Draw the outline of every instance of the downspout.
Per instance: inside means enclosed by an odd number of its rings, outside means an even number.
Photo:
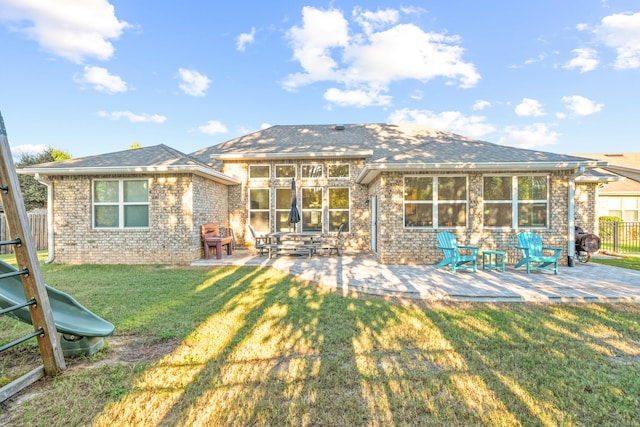
[[[575,179],[579,176],[583,174],[585,170],[584,166],[580,166],[574,174],[570,176],[568,192],[568,249],[568,267],[574,267],[575,247]]]
[[[47,187],[47,244],[48,256],[44,263],[49,263],[53,262],[55,257],[54,244],[53,216],[53,182],[42,179],[40,175],[36,173],[34,178],[39,182]]]

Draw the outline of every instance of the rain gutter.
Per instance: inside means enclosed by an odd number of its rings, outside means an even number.
[[[47,248],[48,256],[44,263],[50,263],[54,261],[55,257],[54,227],[53,226],[53,183],[42,178],[39,174],[35,174],[34,178],[39,182],[47,187]]]
[[[593,161],[572,161],[570,162],[489,162],[485,163],[465,162],[429,163],[370,163],[365,165],[356,178],[356,182],[360,184],[368,184],[378,175],[382,172],[410,172],[427,171],[431,172],[444,171],[499,171],[503,172],[524,171],[557,170],[563,170],[579,168],[592,167],[601,166],[607,162]]]

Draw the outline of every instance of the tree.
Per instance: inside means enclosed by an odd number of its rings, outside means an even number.
[[[46,207],[47,201],[47,191],[46,186],[40,183],[32,176],[20,174],[18,178],[25,205],[27,211]],[[16,164],[16,169],[43,163],[55,162],[63,160],[70,159],[71,155],[64,151],[49,146],[44,152],[33,154],[24,154]]]

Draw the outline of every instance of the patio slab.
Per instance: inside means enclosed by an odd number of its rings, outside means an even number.
[[[387,265],[378,263],[370,253],[345,253],[341,256],[316,256],[312,258],[289,256],[272,259],[244,250],[235,250],[231,256],[223,255],[222,259],[200,260],[193,262],[192,266],[214,266],[237,265],[271,267],[302,279],[347,292],[355,291],[375,295],[414,299],[451,301],[524,302],[640,302],[640,271],[607,266],[593,263],[578,263],[573,267],[560,267],[558,276],[550,272],[533,272],[527,275],[523,268],[516,269],[508,265],[504,273],[498,270],[484,271],[479,267],[478,272],[458,271],[455,275],[447,268],[436,269],[430,265]]]

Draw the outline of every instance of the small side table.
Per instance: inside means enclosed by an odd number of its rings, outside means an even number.
[[[482,270],[488,269],[490,271],[493,269],[500,269],[503,273],[505,270],[505,251],[483,251],[482,256],[483,254]]]

